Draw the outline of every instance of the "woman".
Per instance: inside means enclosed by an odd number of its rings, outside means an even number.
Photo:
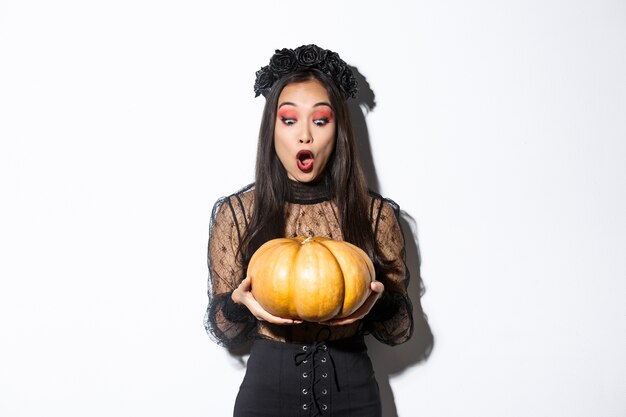
[[[218,200],[213,209],[208,248],[209,282],[209,303],[204,326],[216,342],[230,348],[252,340],[253,344],[246,371],[235,405],[235,416],[380,416],[381,408],[378,388],[363,336],[371,334],[384,343],[394,345],[405,342],[411,336],[413,325],[410,300],[407,295],[408,275],[404,259],[404,239],[398,222],[399,208],[394,202],[368,190],[357,156],[347,100],[356,96],[356,82],[349,66],[334,52],[310,44],[298,48],[277,50],[267,65],[256,72],[255,93],[266,97],[260,130],[254,183],[227,197]],[[345,318],[315,323],[274,316],[262,308],[252,295],[250,277],[246,277],[247,265],[253,253],[265,242],[274,238],[313,235],[348,241],[362,248],[375,264],[376,279],[371,285],[371,295],[357,311]]]

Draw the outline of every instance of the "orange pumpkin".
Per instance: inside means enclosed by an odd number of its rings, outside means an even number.
[[[252,256],[246,274],[251,277],[252,293],[263,308],[270,313],[280,317],[316,322],[349,316],[363,304],[371,292],[370,284],[375,278],[374,267],[368,255],[358,247],[348,242],[313,236],[314,237],[279,238],[270,240],[261,246]]]

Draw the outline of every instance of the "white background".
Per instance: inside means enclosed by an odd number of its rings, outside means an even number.
[[[397,202],[411,219],[422,256],[421,273],[413,255],[411,295],[419,307],[418,272],[426,289],[420,303],[429,321],[418,318],[418,331],[409,343],[392,349],[368,339],[385,403],[385,417],[622,417],[626,415],[626,2],[620,1],[442,1],[434,2],[324,1],[140,1],[55,1],[1,0],[0,11],[0,416],[228,416],[245,369],[207,336],[202,324],[206,301],[206,242],[212,202],[251,181],[263,98],[253,98],[254,72],[267,62],[275,49],[313,43],[336,51],[365,77],[377,104],[364,118],[377,189]]]

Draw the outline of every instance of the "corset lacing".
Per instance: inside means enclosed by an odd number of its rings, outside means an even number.
[[[324,341],[319,341],[309,345],[302,345],[302,351],[294,355],[294,361],[296,366],[302,371],[300,381],[301,389],[301,393],[303,400],[302,404],[301,415],[309,416],[313,417],[323,415],[329,408],[330,393],[328,379],[331,373],[336,385],[337,391],[340,391],[337,375],[335,369],[335,364],[329,349]],[[321,329],[320,333],[324,330],[331,331],[328,329]]]

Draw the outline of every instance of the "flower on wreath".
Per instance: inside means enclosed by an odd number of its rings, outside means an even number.
[[[276,50],[274,55],[271,57],[270,61],[269,66],[272,72],[279,77],[290,73],[296,70],[298,65],[298,60],[295,51],[285,48],[281,50]]]
[[[271,70],[269,66],[265,66],[256,72],[256,78],[254,86],[255,98],[261,94],[266,95],[276,80],[274,77],[274,74]]]
[[[320,65],[325,59],[327,55],[327,51],[318,47],[315,45],[305,45],[298,47],[295,51],[298,61],[301,66],[314,67]]]

